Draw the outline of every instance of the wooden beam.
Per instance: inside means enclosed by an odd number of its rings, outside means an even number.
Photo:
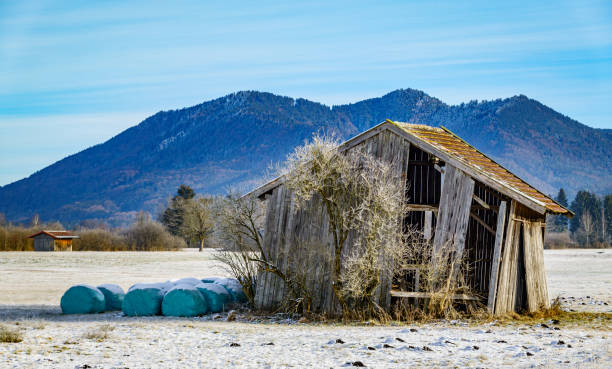
[[[413,298],[428,299],[435,295],[434,293],[426,292],[409,292],[405,291],[391,290],[391,297],[409,298]],[[449,297],[454,300],[478,301],[482,300],[479,297],[465,294],[454,294]]]
[[[474,213],[472,212],[470,212],[470,216],[486,229],[488,231],[494,235],[496,234],[496,231],[493,229],[488,225]]]
[[[502,243],[505,226],[506,212],[506,201],[502,201],[499,208],[496,229],[493,257],[491,267],[487,308],[490,313],[494,313],[495,300],[497,291],[497,285]]]
[[[480,205],[486,209],[489,210],[491,209],[489,205],[483,200],[475,194],[473,194],[473,199]]]
[[[423,211],[438,212],[438,206],[419,204],[408,204],[407,206],[407,210],[410,211]]]

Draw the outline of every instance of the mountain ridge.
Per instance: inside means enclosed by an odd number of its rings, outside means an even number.
[[[329,106],[308,100],[255,91],[240,91],[189,107],[158,112],[106,141],[69,156],[19,181],[0,187],[0,212],[5,212],[8,219],[22,222],[37,212],[45,220],[59,220],[68,224],[89,218],[103,219],[113,224],[125,224],[141,209],[156,213],[181,182],[191,185],[200,193],[220,193],[229,186],[253,187],[261,179],[269,164],[282,160],[295,147],[318,131],[333,132],[344,140],[387,119],[430,125],[443,125],[545,193],[552,193],[562,186],[572,193],[584,188],[601,193],[612,191],[612,174],[608,164],[612,161],[612,130],[591,128],[523,95],[502,99],[449,105],[419,90],[399,89],[379,97],[348,104]]]

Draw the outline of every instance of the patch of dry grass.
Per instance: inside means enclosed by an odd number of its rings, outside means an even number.
[[[18,343],[23,341],[23,336],[21,332],[20,331],[11,329],[3,325],[0,325],[0,343]]]
[[[83,335],[83,338],[100,342],[106,340],[109,336],[109,332],[113,330],[114,330],[114,326],[113,326],[109,324],[104,324],[99,326],[94,329],[87,332]]]
[[[519,314],[515,313],[510,313],[500,317],[498,321],[503,324],[521,323],[528,324],[547,324],[551,321],[554,326],[589,328],[608,331],[612,330],[612,313],[602,312],[576,312],[566,311],[561,308],[560,302],[557,298],[553,303],[551,307],[547,309],[543,309],[535,312]]]

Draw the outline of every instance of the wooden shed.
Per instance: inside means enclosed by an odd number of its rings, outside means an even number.
[[[511,311],[531,311],[550,306],[543,257],[543,241],[547,214],[574,216],[571,212],[521,179],[467,143],[447,129],[414,124],[398,123],[388,120],[340,145],[339,151],[363,150],[382,160],[389,162],[405,182],[409,211],[404,223],[421,231],[424,238],[431,240],[433,247],[452,247],[457,254],[466,256],[471,264],[468,283],[475,295],[492,313],[501,314]],[[298,210],[293,205],[291,192],[286,189],[281,177],[253,191],[249,195],[265,201],[264,246],[271,260],[282,269],[287,267],[286,258],[289,253],[300,252],[293,241],[296,235],[310,237],[312,241],[331,245],[330,236],[326,230],[327,216],[315,199],[305,208]],[[389,308],[392,297],[425,297],[419,285],[419,270],[416,266],[402,281],[393,280],[390,275],[383,277],[376,294],[379,305]],[[321,293],[313,296],[312,307],[314,311],[334,313],[339,309],[330,284],[331,270],[313,271],[309,285]],[[280,302],[285,292],[283,282],[270,273],[262,273],[258,279],[255,302],[259,308],[270,309]],[[308,266],[317,262],[305,253],[301,265]],[[351,245],[347,242],[344,252],[350,252]],[[319,216],[311,216],[318,211]]]
[[[72,240],[79,237],[68,231],[55,231],[43,230],[28,237],[34,239],[34,251],[72,251]]]

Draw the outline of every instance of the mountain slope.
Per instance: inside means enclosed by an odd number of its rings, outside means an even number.
[[[0,209],[10,220],[24,220],[39,212],[43,220],[56,219],[68,224],[87,218],[102,218],[114,224],[125,223],[140,209],[156,213],[180,183],[188,183],[200,193],[221,193],[229,186],[253,187],[271,164],[280,161],[295,147],[318,131],[334,132],[343,138],[348,138],[386,119],[434,125],[444,125],[490,156],[545,192],[552,193],[562,186],[572,193],[584,187],[602,193],[612,191],[612,131],[590,128],[558,113],[534,100],[519,96],[506,99],[450,106],[420,91],[408,89],[394,91],[382,97],[346,105],[330,107],[303,99],[294,99],[266,93],[248,91],[236,93],[188,108],[157,113],[106,142],[66,158],[24,179],[0,188]]]

